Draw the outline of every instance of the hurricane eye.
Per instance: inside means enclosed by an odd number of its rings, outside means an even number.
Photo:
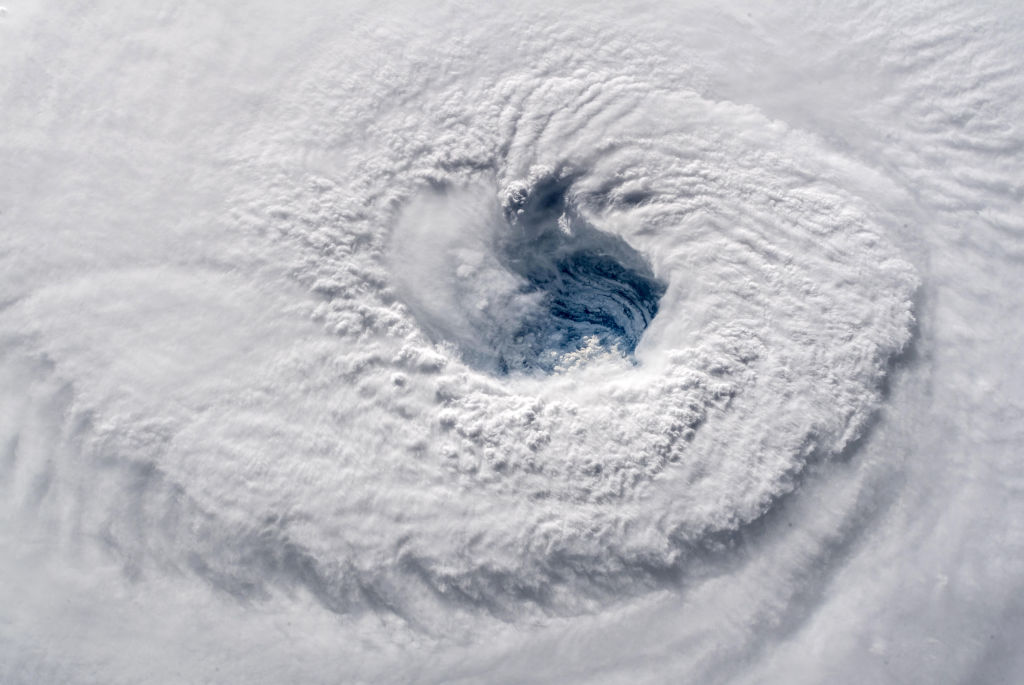
[[[529,194],[538,200],[530,201],[509,217],[508,234],[499,239],[498,257],[508,270],[522,278],[521,292],[538,294],[538,307],[515,328],[510,345],[499,344],[503,364],[510,369],[552,371],[566,355],[595,344],[628,357],[633,354],[645,330],[657,314],[660,300],[666,290],[665,284],[656,278],[648,262],[622,238],[599,231],[577,213],[567,198],[565,183],[549,180]]]
[[[436,192],[412,202],[397,224],[392,246],[392,267],[401,296],[427,334],[437,342],[455,345],[466,364],[495,375],[549,373],[575,367],[597,356],[612,355],[635,361],[633,356],[643,334],[656,315],[666,287],[643,256],[620,237],[597,229],[578,211],[571,199],[571,179],[552,178],[508,187],[501,203],[496,202],[492,191],[482,187]]]

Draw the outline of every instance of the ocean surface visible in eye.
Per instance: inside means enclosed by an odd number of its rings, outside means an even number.
[[[620,237],[598,230],[576,208],[571,198],[572,175],[548,174],[529,183],[514,183],[504,190],[499,213],[494,202],[482,189],[436,192],[413,203],[399,221],[393,239],[392,258],[403,301],[413,312],[422,326],[437,342],[454,343],[466,364],[499,376],[514,373],[551,373],[570,368],[595,355],[613,354],[630,360],[644,332],[657,313],[667,284],[656,277],[648,261]],[[487,198],[487,207],[481,206],[481,197]]]
[[[665,284],[656,279],[647,261],[620,237],[600,232],[579,215],[567,201],[568,182],[548,179],[526,194],[514,194],[506,204],[505,214],[512,231],[499,244],[499,259],[510,271],[524,278],[523,293],[542,293],[538,310],[524,320],[512,336],[511,345],[502,345],[501,371],[536,368],[551,372],[564,356],[593,343],[629,356],[633,353],[645,329],[657,313],[659,302],[666,290]]]

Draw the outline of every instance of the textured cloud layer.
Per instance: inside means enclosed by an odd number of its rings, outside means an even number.
[[[695,678],[705,682],[853,678],[846,666],[868,652],[882,682],[931,672],[930,683],[1014,672],[1001,641],[1020,614],[1007,601],[1024,576],[1006,458],[1020,442],[1014,312],[1019,313],[1020,218],[1021,87],[1015,25],[984,9],[970,15],[873,7],[814,16],[780,10],[643,7],[582,15],[524,6],[496,17],[481,10],[313,7],[215,11],[188,3],[157,12],[101,6],[57,12],[14,7],[3,20],[19,62],[3,82],[10,165],[1,194],[0,348],[4,574],[7,584],[0,648],[10,681],[126,682],[146,678],[145,655],[166,644],[153,681],[193,681],[223,667],[230,678],[429,681],[648,681]],[[929,634],[927,616],[942,603],[992,639],[922,666],[923,644],[960,635],[953,618]],[[260,652],[249,665],[226,665],[237,637]],[[56,624],[94,630],[95,640],[70,646]],[[982,550],[993,565],[974,574],[961,563]],[[989,518],[1010,521],[1002,538],[987,533]],[[838,629],[835,654],[814,642]],[[200,654],[189,666],[174,665],[176,653]],[[900,611],[886,608],[908,586]]]

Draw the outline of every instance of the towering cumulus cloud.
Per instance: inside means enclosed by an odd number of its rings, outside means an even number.
[[[1020,678],[1024,573],[1021,394],[1024,103],[1023,22],[1008,8],[866,4],[852,8],[650,4],[599,9],[524,3],[503,7],[308,3],[9,6],[0,23],[11,58],[1,76],[0,179],[0,680],[13,683],[246,682],[626,683],[1013,682]]]

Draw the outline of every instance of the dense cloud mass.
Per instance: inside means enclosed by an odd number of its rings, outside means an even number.
[[[856,3],[848,7],[722,3],[439,5],[435,3],[99,3],[12,2],[0,15],[0,151],[0,681],[14,683],[518,683],[1011,683],[1023,679],[1024,602],[1024,327],[1024,17],[1013,4]]]

